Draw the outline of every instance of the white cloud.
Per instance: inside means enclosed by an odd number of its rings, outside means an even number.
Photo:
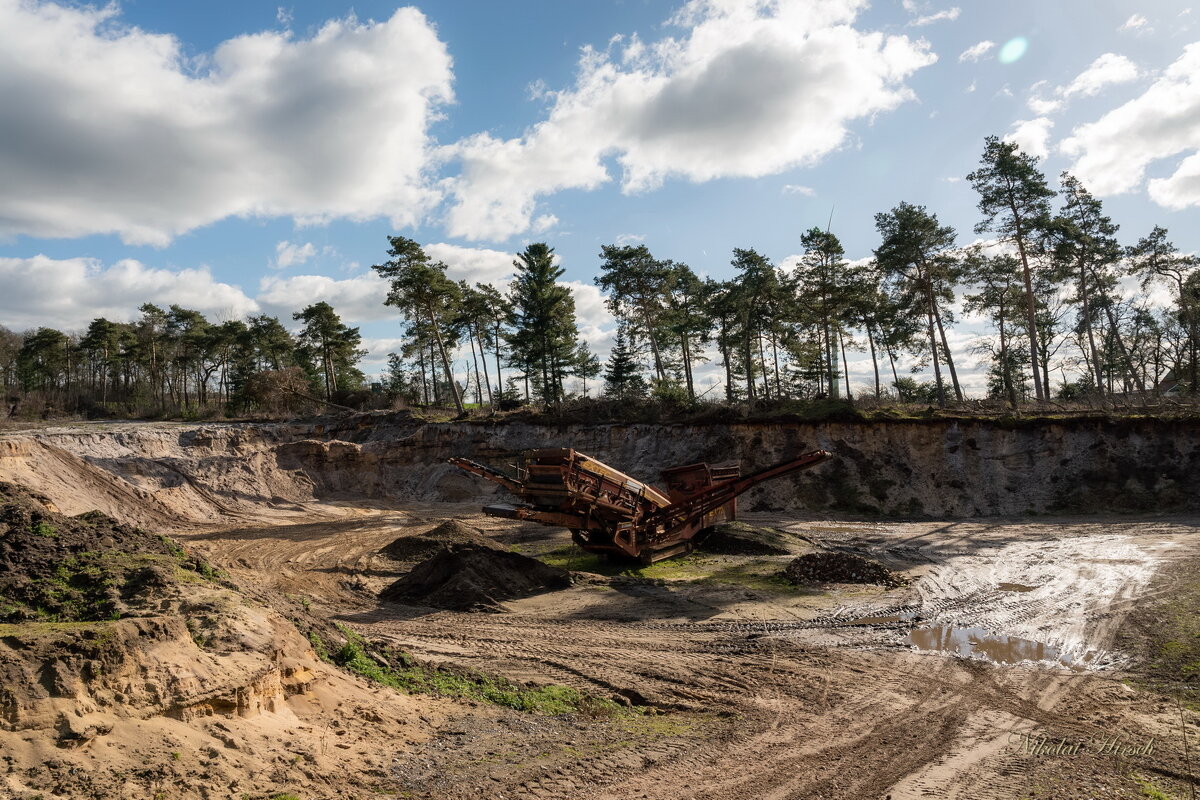
[[[553,214],[544,214],[539,216],[533,221],[532,230],[535,233],[542,233],[557,225],[559,221],[558,217]]]
[[[1105,53],[1096,59],[1068,85],[1061,90],[1062,96],[1069,98],[1073,96],[1094,96],[1107,86],[1133,81],[1139,76],[1139,69],[1128,57],[1112,53]]]
[[[644,242],[646,236],[638,234],[619,234],[615,239],[615,244],[623,246],[637,243]]]
[[[812,188],[804,185],[790,184],[783,185],[782,192],[785,194],[798,194],[803,196],[812,197],[816,195],[816,191]]]
[[[1200,206],[1200,151],[1183,160],[1173,174],[1167,178],[1149,180],[1148,189],[1150,197],[1161,206],[1174,210],[1178,210],[1193,206]]]
[[[448,266],[447,275],[455,281],[465,280],[472,285],[476,283],[490,283],[499,287],[508,282],[513,274],[513,263],[516,258],[514,253],[491,249],[466,247],[445,243],[426,244],[423,249],[430,258],[443,262]]]
[[[268,276],[261,279],[256,301],[266,312],[279,317],[286,324],[290,324],[293,313],[317,301],[324,301],[330,304],[346,323],[353,325],[363,322],[395,319],[399,316],[397,310],[384,305],[389,289],[389,283],[372,271],[358,276],[340,280],[322,275]]]
[[[1138,97],[1106,113],[1096,121],[1078,126],[1060,145],[1061,152],[1074,159],[1071,169],[1096,195],[1104,196],[1133,191],[1143,184],[1146,167],[1155,161],[1187,153],[1172,176],[1154,181],[1151,197],[1163,206],[1179,208],[1200,203],[1200,190],[1195,179],[1196,153],[1200,153],[1200,43],[1193,43]]]
[[[966,93],[972,93],[976,91],[977,87],[977,82],[973,80],[967,87],[965,90]]]
[[[958,6],[952,8],[919,17],[907,23],[909,27],[916,27],[923,26],[944,20],[951,21],[955,20],[960,16],[961,10]]]
[[[605,297],[593,283],[577,281],[567,281],[563,284],[570,288],[575,302],[577,320],[580,337],[588,343],[593,353],[597,354],[602,360],[607,358],[615,336],[616,322],[605,304]]]
[[[1125,56],[1112,53],[1105,53],[1098,57],[1068,84],[1051,89],[1047,81],[1041,80],[1031,86],[1027,105],[1037,116],[1045,116],[1061,110],[1070,99],[1077,96],[1088,97],[1095,96],[1107,87],[1136,80],[1140,75],[1137,65]]]
[[[276,246],[276,255],[274,266],[280,269],[285,269],[291,266],[304,264],[316,254],[316,247],[311,242],[307,242],[302,245],[292,243],[288,241],[279,241]]]
[[[960,54],[958,58],[959,62],[976,62],[989,52],[996,46],[995,42],[988,40],[983,40],[972,46]]]
[[[239,318],[259,311],[259,305],[236,286],[216,281],[207,267],[178,270],[154,269],[132,259],[121,260],[105,268],[98,260],[87,258],[53,259],[41,254],[30,258],[0,258],[0,282],[5,288],[0,294],[0,323],[16,331],[43,325],[70,331],[83,329],[97,316],[116,321],[129,321],[139,316],[138,305],[152,303],[164,308],[174,303],[203,313],[213,320]]]
[[[1134,13],[1120,26],[1119,31],[1138,31],[1146,28],[1149,20],[1143,15],[1138,13]]]
[[[926,42],[854,29],[852,24],[866,0],[781,0],[777,2],[731,3],[720,0],[691,0],[671,22],[686,29],[684,36],[646,43],[637,38],[612,42],[606,51],[584,48],[574,86],[555,93],[546,118],[515,139],[498,139],[484,132],[458,142],[446,152],[462,160],[461,174],[449,182],[456,201],[445,219],[451,236],[499,240],[529,230],[539,197],[567,188],[593,189],[612,179],[604,160],[613,156],[621,172],[621,190],[630,193],[656,188],[669,176],[700,182],[722,177],[758,177],[814,163],[845,144],[851,123],[893,109],[914,96],[904,82],[915,71],[936,61]]]
[[[62,237],[114,232],[130,243],[164,245],[176,234],[231,216],[292,216],[302,223],[386,217],[397,227],[412,223],[438,200],[425,174],[430,152],[426,126],[451,97],[451,59],[426,18],[414,8],[402,8],[384,22],[361,22],[353,17],[328,21],[308,38],[294,38],[290,31],[264,31],[223,41],[212,53],[190,58],[177,38],[123,25],[116,4],[100,7],[0,0],[0,128],[5,131],[0,157],[0,234]]]
[[[1031,111],[1040,116],[1043,116],[1054,113],[1062,107],[1062,102],[1058,100],[1044,98],[1038,95],[1032,95],[1027,101],[1027,105]]]

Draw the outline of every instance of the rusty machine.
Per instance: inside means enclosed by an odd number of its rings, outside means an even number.
[[[520,499],[521,503],[487,505],[482,510],[490,515],[570,528],[575,542],[583,549],[621,559],[635,559],[646,564],[693,551],[697,535],[717,523],[736,519],[736,497],[764,481],[812,467],[832,457],[828,451],[815,450],[744,476],[738,464],[711,466],[705,462],[676,467],[662,471],[665,492],[633,478],[589,456],[571,449],[541,449],[528,452],[515,477],[463,458],[450,458],[450,464],[503,486]]]

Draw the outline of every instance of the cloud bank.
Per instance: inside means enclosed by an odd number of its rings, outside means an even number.
[[[177,38],[122,25],[117,8],[0,0],[0,127],[5,133],[0,155],[0,234],[59,238],[114,233],[130,244],[165,245],[176,235],[230,216],[292,216],[302,223],[386,217],[397,227],[413,223],[438,200],[427,173],[431,152],[427,129],[442,105],[452,100],[450,55],[425,17],[414,8],[401,8],[383,22],[362,22],[353,17],[328,21],[308,39],[277,31],[244,35],[221,43],[211,54],[189,59]]]

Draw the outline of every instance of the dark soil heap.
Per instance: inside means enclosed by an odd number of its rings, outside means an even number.
[[[17,623],[26,621],[69,622],[112,620],[127,616],[178,581],[213,575],[208,564],[188,555],[172,541],[120,523],[94,510],[71,518],[50,510],[49,502],[16,485],[0,482],[0,623]]]
[[[732,555],[786,555],[793,552],[790,537],[775,529],[758,527],[737,521],[720,523],[710,528],[698,544],[699,549],[710,553]]]
[[[848,583],[879,584],[895,588],[909,583],[904,577],[888,569],[878,562],[858,555],[840,552],[819,552],[804,555],[795,559],[780,573],[780,577],[793,584],[832,583]]]
[[[499,545],[476,528],[467,525],[457,520],[450,519],[422,534],[399,537],[379,551],[383,555],[401,562],[419,562],[430,558],[447,546],[466,544],[499,549]]]
[[[571,580],[568,572],[523,555],[473,543],[464,543],[447,546],[381,592],[380,597],[384,600],[452,610],[496,610],[502,601],[530,596],[569,587]]]

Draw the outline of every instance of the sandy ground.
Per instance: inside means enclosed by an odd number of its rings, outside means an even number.
[[[625,577],[584,579],[568,590],[508,603],[500,614],[458,613],[374,602],[374,595],[404,569],[376,552],[399,536],[420,534],[448,517],[465,521],[528,554],[557,551],[569,541],[566,532],[488,518],[469,506],[413,504],[385,510],[343,505],[302,523],[199,531],[183,537],[243,580],[308,602],[362,632],[425,659],[454,663],[528,682],[567,684],[655,710],[624,730],[620,725],[578,722],[579,733],[546,735],[533,718],[524,732],[485,716],[466,714],[419,751],[396,750],[389,774],[412,797],[786,798],[1062,798],[1143,797],[1138,779],[1181,790],[1196,767],[1185,763],[1178,712],[1171,704],[1122,682],[1124,657],[1111,646],[1117,629],[1166,561],[1200,554],[1200,521],[1192,519],[1069,519],[966,522],[838,523],[752,513],[743,518],[794,532],[813,543],[872,556],[914,579],[905,589],[836,585],[796,590],[744,578],[789,557],[708,557],[652,582]]]

